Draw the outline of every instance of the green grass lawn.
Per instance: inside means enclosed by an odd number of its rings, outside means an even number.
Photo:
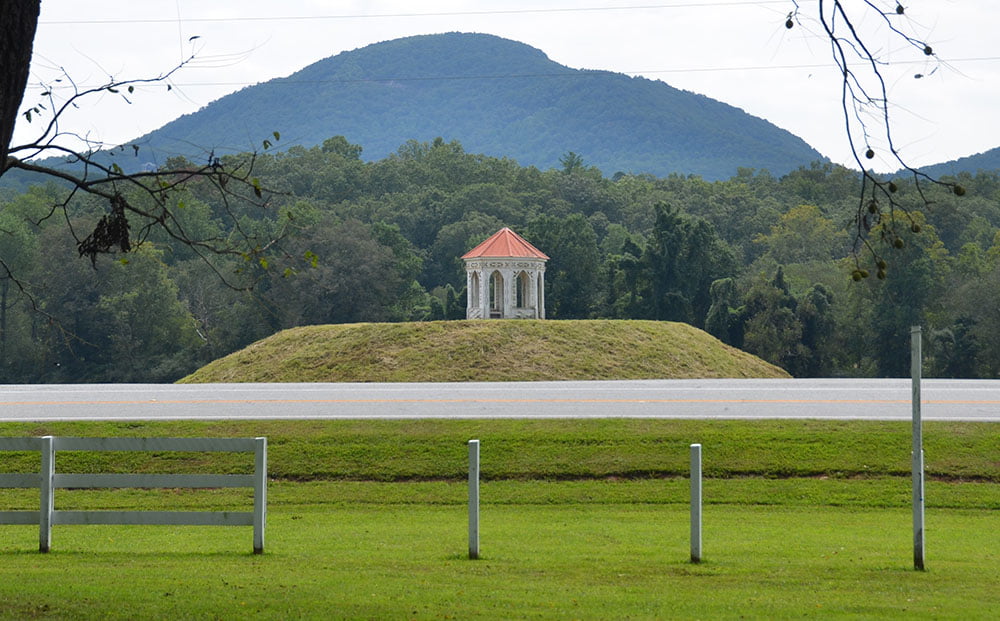
[[[338,422],[0,425],[0,435],[268,435],[272,468],[266,554],[252,555],[252,528],[140,526],[54,526],[51,554],[38,554],[36,526],[0,526],[0,618],[298,618],[423,619],[902,618],[994,619],[1000,617],[1000,432],[997,425],[928,424],[927,541],[927,572],[913,571],[907,425],[892,423],[661,421]],[[56,508],[246,510],[251,496],[244,490],[58,490]],[[60,454],[60,470],[239,471],[248,466],[227,456],[111,454],[100,459]],[[704,563],[689,564],[686,449],[693,440],[705,443]],[[466,438],[483,439],[481,560],[467,560],[466,486],[463,477]],[[0,489],[0,509],[37,507],[37,492]],[[6,471],[31,469],[31,459],[17,453],[0,459]]]
[[[249,528],[56,526],[50,555],[34,553],[37,528],[5,527],[0,535],[0,616],[7,618],[233,618],[249,614],[269,618],[551,618],[781,618],[811,616],[990,619],[1000,611],[1000,544],[996,512],[944,509],[928,511],[928,572],[912,571],[909,513],[906,509],[713,505],[705,511],[705,563],[688,563],[687,510],[682,504],[483,504],[481,560],[467,560],[465,507],[449,504],[387,504],[375,501],[309,505],[277,504],[269,516],[268,551],[264,556],[251,556]]]

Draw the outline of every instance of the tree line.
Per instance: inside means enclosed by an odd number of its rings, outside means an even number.
[[[945,187],[917,190],[904,178],[894,183],[900,205],[910,198],[924,210],[899,214],[909,227],[894,226],[890,244],[879,245],[881,224],[856,221],[858,173],[828,163],[814,163],[779,178],[760,170],[742,169],[729,180],[710,182],[696,176],[605,175],[572,151],[563,156],[558,167],[545,171],[506,159],[467,153],[458,142],[407,142],[386,159],[363,162],[362,148],[337,135],[319,146],[258,155],[254,170],[265,190],[266,209],[211,191],[207,184],[187,183],[169,196],[175,227],[186,235],[183,242],[154,229],[138,250],[124,254],[80,258],[72,231],[89,230],[107,209],[90,197],[75,198],[65,211],[51,208],[64,200],[65,189],[53,184],[0,193],[0,256],[7,267],[0,275],[0,380],[7,382],[173,381],[209,361],[279,331],[298,325],[371,321],[393,322],[465,318],[465,275],[459,256],[500,228],[508,225],[551,257],[546,274],[546,305],[549,319],[628,318],[687,322],[801,376],[905,376],[908,372],[909,327],[925,326],[928,376],[993,378],[1000,374],[1000,306],[1000,176],[994,171],[952,179],[967,191],[960,199]],[[242,255],[212,251],[233,237],[276,241]],[[175,159],[164,166],[173,171],[200,165]],[[144,224],[134,216],[127,225],[140,230]],[[860,239],[873,240],[875,252],[859,244]]]

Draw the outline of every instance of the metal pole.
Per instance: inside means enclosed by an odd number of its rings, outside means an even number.
[[[45,553],[50,552],[51,534],[54,505],[54,480],[55,458],[55,446],[53,436],[41,437],[40,507],[39,518],[39,551]]]
[[[468,444],[469,452],[469,516],[469,558],[474,560],[479,558],[479,487],[480,453],[479,440],[470,440]]]
[[[700,563],[702,558],[702,444],[691,444],[690,449],[690,470],[691,500],[690,521],[691,539],[690,546],[692,563]]]
[[[256,437],[255,442],[255,460],[253,521],[254,525],[253,544],[253,554],[263,554],[265,541],[267,494],[267,437]]]
[[[914,566],[915,570],[924,570],[925,533],[924,524],[924,457],[922,445],[921,393],[920,383],[922,370],[922,335],[920,326],[913,326],[911,330],[911,364],[912,386],[912,449],[911,453],[912,471]]]

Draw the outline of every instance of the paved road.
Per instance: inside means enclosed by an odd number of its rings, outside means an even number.
[[[572,382],[419,384],[217,384],[195,385],[64,385],[0,386],[0,421],[227,419],[445,418],[585,418],[608,417],[658,418],[794,418],[908,420],[911,416],[911,385],[909,380],[671,380]],[[1000,381],[966,380],[923,380],[922,385],[923,416],[927,420],[970,420],[1000,422]]]

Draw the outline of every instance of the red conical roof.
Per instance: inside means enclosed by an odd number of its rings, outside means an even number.
[[[550,258],[540,251],[509,228],[505,227],[471,250],[461,257],[462,259],[487,258],[515,258],[524,257],[546,260]]]

